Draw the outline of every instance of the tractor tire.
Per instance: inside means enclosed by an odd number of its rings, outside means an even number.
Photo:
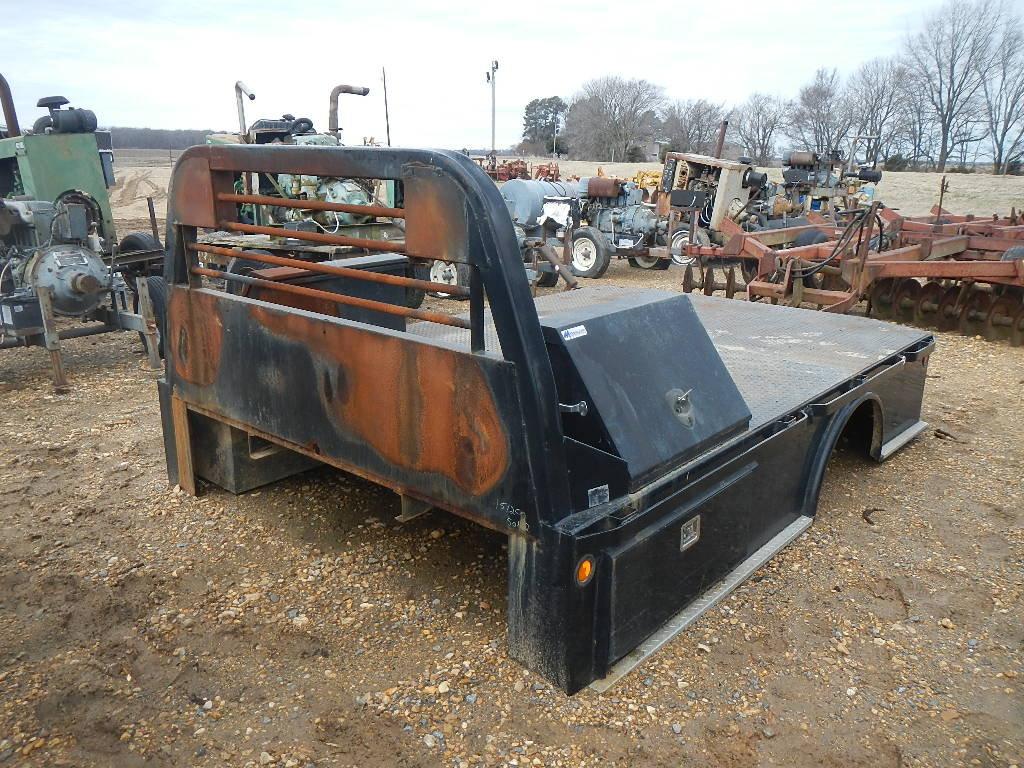
[[[605,274],[611,262],[611,248],[606,238],[598,229],[591,227],[584,227],[574,231],[571,259],[571,271],[575,276],[594,279],[599,278]]]
[[[233,257],[228,263],[226,273],[244,276],[249,276],[254,271],[268,268],[271,266],[254,260],[238,257]],[[241,295],[247,287],[246,284],[229,280],[226,280],[225,289],[226,292],[234,295]],[[272,255],[270,251],[259,249],[255,249],[250,252],[259,254]]]
[[[1002,261],[1011,261],[1024,260],[1024,246],[1015,246],[1006,250],[1002,255],[1000,259]]]
[[[118,253],[124,253],[138,251],[158,251],[163,249],[151,232],[130,232],[126,237],[122,239],[119,245]]]
[[[557,272],[550,272],[542,270],[539,270],[539,275],[537,285],[540,287],[553,287],[557,285],[559,276]]]
[[[647,270],[668,270],[671,260],[646,255],[644,256],[627,256],[629,265],[634,268],[639,268]]]
[[[467,264],[456,262],[448,262],[441,260],[434,260],[429,267],[429,281],[457,285],[468,288],[470,283],[471,267]],[[467,300],[467,296],[454,295],[440,291],[430,291],[431,295],[438,298],[444,298],[456,300]]]
[[[557,286],[559,273],[553,266],[552,259],[559,261],[557,252],[550,244],[538,245],[528,249],[524,258],[524,263],[527,268],[535,270],[537,274],[536,286],[545,288]],[[544,267],[552,267],[552,271],[547,271]],[[544,252],[547,256],[540,255]]]
[[[406,290],[406,307],[416,309],[421,307],[426,295],[426,290],[409,287]],[[412,261],[410,263],[408,276],[416,279],[430,281],[430,265]]]
[[[829,240],[828,236],[818,230],[805,230],[797,235],[792,244],[792,247],[801,247],[823,243]]]
[[[118,254],[139,251],[162,251],[162,246],[150,232],[132,232],[122,239],[118,248]],[[143,263],[121,271],[121,274],[132,294],[136,293],[136,280],[146,275],[146,267]]]

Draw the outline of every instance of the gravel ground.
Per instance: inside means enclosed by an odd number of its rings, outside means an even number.
[[[1021,602],[1024,574],[1022,455],[1024,351],[943,333],[932,361],[924,415],[933,427],[882,466],[841,451],[834,458],[813,527],[730,597],[609,692],[566,697],[506,657],[505,541],[495,534],[440,512],[397,525],[398,501],[390,492],[324,468],[236,498],[211,487],[194,499],[166,486],[155,383],[136,337],[125,333],[74,340],[66,345],[71,394],[51,396],[47,358],[41,349],[4,352],[0,381],[0,765],[65,766],[751,766],[1024,765]],[[680,272],[645,273],[616,262],[607,280],[677,287]]]

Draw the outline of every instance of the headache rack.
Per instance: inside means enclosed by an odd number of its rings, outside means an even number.
[[[920,332],[857,318],[828,316],[812,340],[799,310],[694,298],[668,292],[601,287],[532,298],[508,211],[493,182],[467,158],[455,153],[392,149],[221,145],[190,148],[175,166],[168,208],[166,374],[159,384],[169,479],[194,494],[198,477],[238,493],[323,463],[388,486],[401,495],[404,517],[436,506],[509,535],[509,653],[571,693],[590,683],[606,685],[686,625],[809,524],[829,452],[848,422],[867,427],[867,450],[880,461],[921,431],[920,406],[931,337]],[[202,230],[276,236],[280,229],[238,222],[239,205],[288,205],[404,221],[404,239],[376,239],[324,232],[288,231],[296,241],[353,247],[362,255],[320,262],[200,241]],[[235,192],[234,180],[248,172],[394,181],[401,185],[401,208],[285,200]],[[410,278],[409,259],[457,262],[469,269],[468,288]],[[408,307],[408,290],[440,292],[469,298],[466,313]],[[238,256],[265,266],[242,275],[210,266]]]

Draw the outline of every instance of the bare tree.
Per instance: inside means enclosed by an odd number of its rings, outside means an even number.
[[[661,128],[663,135],[669,140],[672,151],[703,153],[707,154],[713,150],[721,122],[727,116],[724,104],[711,102],[704,99],[671,102],[664,110]]]
[[[767,165],[775,154],[775,141],[783,126],[789,108],[784,100],[776,96],[754,92],[733,117],[732,125],[746,153],[750,154],[758,165]]]
[[[811,149],[825,156],[842,152],[843,139],[847,136],[853,120],[850,103],[837,70],[817,69],[813,81],[802,87],[788,117],[787,134],[803,148]]]
[[[1011,163],[1018,161],[1024,156],[1024,36],[1019,15],[1002,13],[1002,28],[993,42],[992,56],[979,73],[982,79],[981,90],[985,106],[987,132],[991,146],[994,174],[1005,174]]]
[[[906,156],[910,169],[934,169],[937,152],[937,131],[933,119],[933,110],[917,75],[908,69],[908,75],[901,85],[901,128],[896,138],[900,153]]]
[[[625,79],[614,76],[607,76],[588,81],[572,101],[566,117],[566,134],[574,155],[595,159],[626,160],[634,147],[652,138],[658,114],[664,104],[663,89],[643,79]]]
[[[907,62],[928,101],[937,130],[939,143],[937,170],[944,171],[948,159],[962,142],[974,136],[974,132],[966,129],[966,124],[975,120],[979,110],[977,100],[984,81],[982,73],[988,65],[993,27],[992,21],[995,14],[991,0],[984,0],[971,4],[958,0],[949,0],[926,18],[922,29],[907,40]]]
[[[875,137],[865,142],[866,161],[874,164],[893,153],[898,142],[898,135],[905,118],[903,96],[901,85],[907,76],[906,68],[895,59],[874,59],[862,65],[851,77],[848,87],[850,106],[854,120],[853,125],[858,135]]]

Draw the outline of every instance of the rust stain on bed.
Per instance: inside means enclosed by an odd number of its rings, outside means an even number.
[[[509,466],[509,440],[485,376],[471,355],[391,336],[326,323],[297,315],[284,315],[255,306],[250,311],[254,320],[271,332],[307,345],[320,360],[322,367],[315,385],[326,409],[345,432],[357,437],[389,462],[414,471],[443,474],[470,495],[482,495],[499,483]]]
[[[167,339],[165,343],[176,371],[185,381],[198,386],[208,386],[215,381],[220,364],[223,329],[216,296],[176,287],[171,287],[168,308]]]

